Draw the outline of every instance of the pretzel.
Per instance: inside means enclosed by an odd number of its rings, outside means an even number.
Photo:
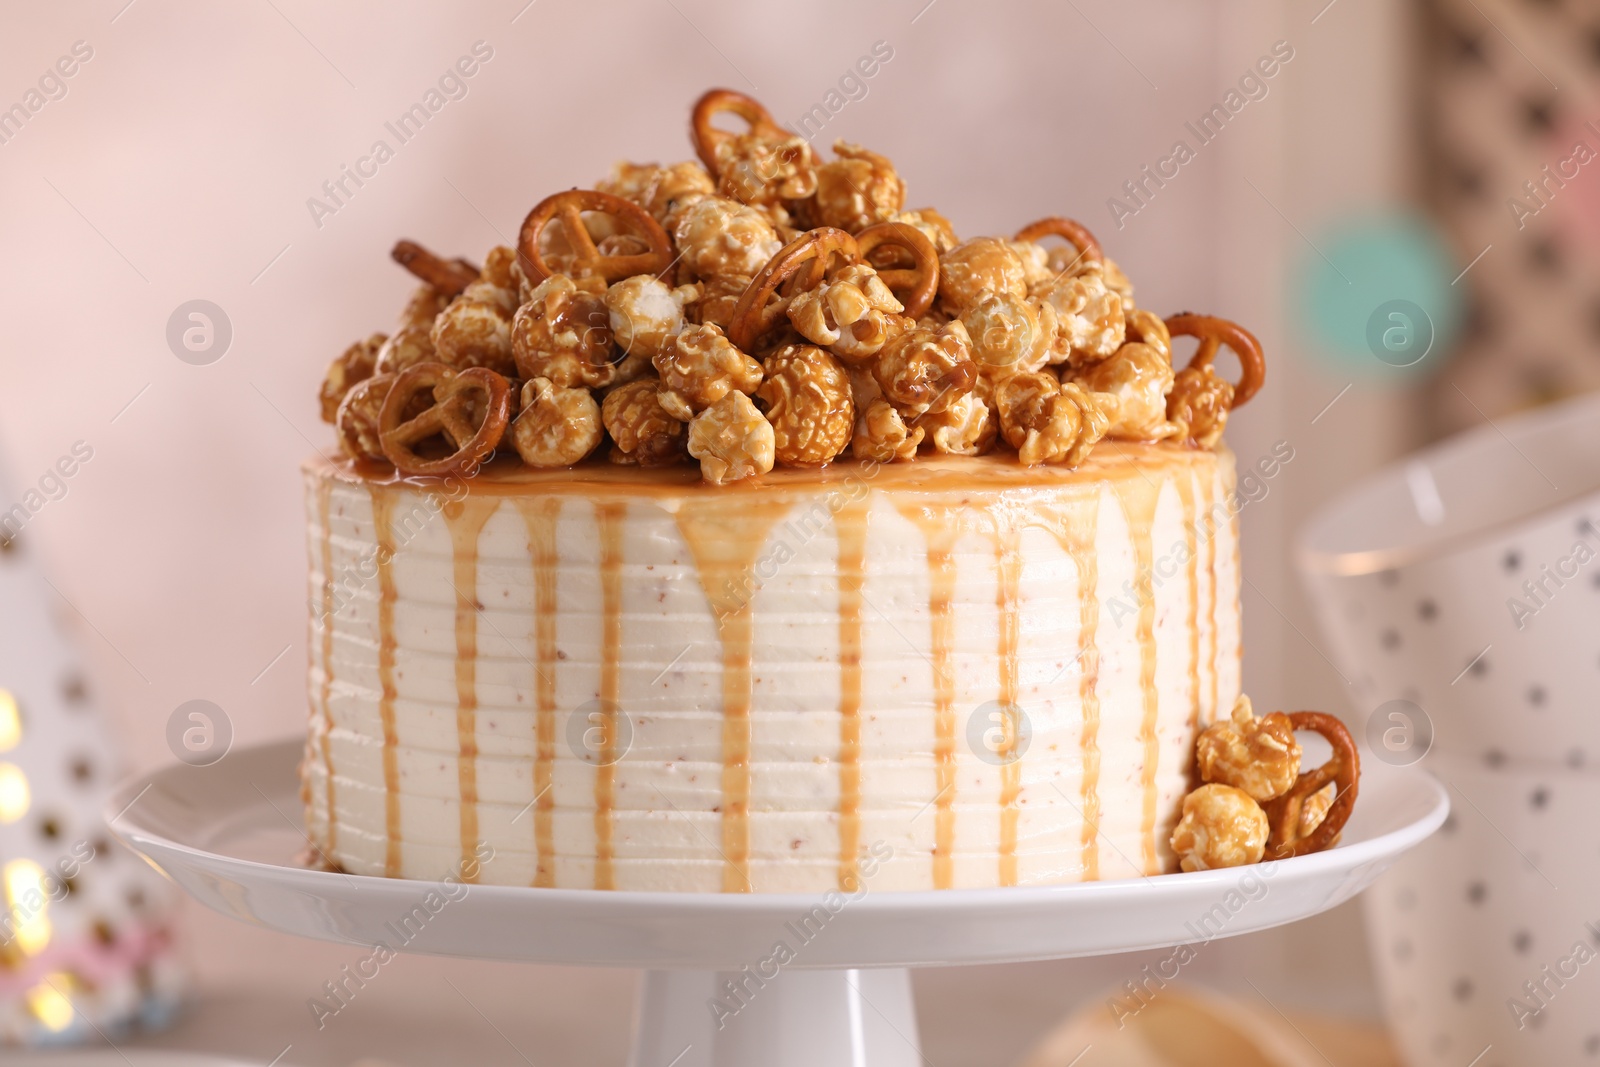
[[[879,276],[904,306],[904,315],[914,319],[920,318],[931,306],[937,292],[940,276],[938,253],[930,239],[915,227],[905,223],[886,221],[866,227],[855,235],[859,256],[877,267]],[[879,248],[890,250],[889,255],[872,256]],[[903,266],[908,255],[911,266]]]
[[[508,426],[511,404],[511,388],[506,378],[481,366],[458,371],[442,363],[424,362],[404,370],[395,381],[379,413],[378,428],[383,453],[402,474],[424,476],[472,473],[495,449]],[[441,456],[426,456],[418,452],[418,446],[441,435],[453,450]],[[414,400],[429,392],[434,402],[417,414],[407,417]]]
[[[727,89],[712,89],[701,96],[692,109],[690,134],[697,155],[714,178],[721,176],[718,150],[737,134],[714,127],[711,120],[720,113],[734,113],[747,122],[751,132],[764,138],[781,139],[791,136],[758,101],[748,95]]]
[[[1265,370],[1263,350],[1257,338],[1246,329],[1230,321],[1216,317],[1184,312],[1167,319],[1166,326],[1171,337],[1192,336],[1200,339],[1200,345],[1187,366],[1193,368],[1210,368],[1220,345],[1227,345],[1238,357],[1241,367],[1241,379],[1234,389],[1230,410],[1243,406],[1259,391],[1264,381]]]
[[[556,273],[546,262],[540,246],[540,238],[546,226],[558,220],[572,252],[575,269],[568,271],[573,277],[599,276],[609,283],[640,274],[654,274],[668,281],[674,258],[671,240],[659,223],[640,205],[613,195],[593,190],[574,189],[552,195],[536,205],[523,221],[519,237],[518,256],[529,282],[535,285]],[[582,215],[585,211],[600,212],[613,217],[648,246],[648,251],[630,254],[606,254],[599,249],[583,222]]]
[[[1333,845],[1350,816],[1357,797],[1360,771],[1359,754],[1355,743],[1345,726],[1335,717],[1321,712],[1299,711],[1288,714],[1295,731],[1306,730],[1319,733],[1334,749],[1328,762],[1311,771],[1302,771],[1288,792],[1263,804],[1269,822],[1270,830],[1266,853],[1268,859],[1283,859],[1321,851]],[[1300,837],[1301,814],[1306,800],[1330,783],[1335,785],[1335,797],[1324,818],[1308,836]]]
[[[1078,260],[1090,263],[1104,263],[1104,256],[1100,243],[1087,228],[1075,220],[1063,217],[1047,217],[1030,224],[1017,232],[1014,241],[1036,241],[1045,236],[1059,236],[1074,246],[1079,252]]]
[[[402,239],[397,242],[391,251],[391,258],[415,276],[451,298],[460,294],[466,287],[479,279],[481,269],[464,259],[445,260],[415,242]]]
[[[823,281],[831,258],[837,254],[850,261],[858,260],[858,243],[849,233],[833,228],[821,227],[803,233],[773,256],[745,289],[733,311],[726,333],[737,348],[746,353],[754,352],[757,342],[783,320],[796,292],[815,287]]]

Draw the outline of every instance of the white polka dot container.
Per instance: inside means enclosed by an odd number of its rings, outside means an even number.
[[[1593,891],[1600,882],[1600,835],[1594,833],[1594,812],[1600,809],[1600,777],[1564,769],[1487,768],[1478,760],[1453,759],[1435,752],[1424,765],[1451,789],[1452,812],[1441,831],[1402,858],[1364,898],[1372,947],[1391,1024],[1412,1067],[1510,1067],[1529,1064],[1579,1064],[1600,1062],[1600,912]]]
[[[1396,763],[1416,762],[1433,742],[1441,750],[1497,763],[1520,760],[1600,769],[1600,720],[1594,697],[1600,686],[1600,394],[1488,425],[1431,447],[1371,478],[1325,508],[1302,533],[1298,559],[1329,640],[1327,651],[1354,690],[1376,758]]]

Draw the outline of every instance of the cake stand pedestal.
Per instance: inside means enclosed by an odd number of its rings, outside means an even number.
[[[299,741],[235,751],[211,768],[171,767],[121,787],[107,805],[110,824],[119,837],[202,903],[248,922],[304,937],[434,955],[577,966],[616,966],[644,969],[631,1067],[906,1067],[922,1063],[907,967],[1060,959],[1153,949],[1244,934],[1305,918],[1347,901],[1443,822],[1449,806],[1444,790],[1426,774],[1370,762],[1359,803],[1339,847],[1319,854],[1240,869],[1060,886],[928,892],[873,891],[870,882],[850,896],[677,894],[455,885],[356,876],[295,866],[286,860],[304,847],[297,824]],[[412,915],[430,894],[447,902],[401,936],[397,921]]]

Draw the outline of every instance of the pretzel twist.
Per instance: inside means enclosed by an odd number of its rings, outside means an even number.
[[[1270,829],[1266,852],[1267,859],[1283,859],[1321,851],[1333,845],[1351,815],[1358,793],[1360,766],[1358,749],[1347,729],[1337,718],[1321,712],[1299,711],[1288,715],[1294,729],[1316,732],[1329,742],[1333,750],[1328,762],[1310,771],[1303,771],[1286,793],[1264,804]],[[1331,783],[1335,785],[1335,797],[1321,822],[1306,836],[1300,836],[1301,817],[1307,799]]]
[[[377,424],[383,453],[403,475],[438,476],[469,473],[489,457],[503,436],[510,418],[511,392],[508,380],[487,368],[476,367],[458,371],[438,361],[413,365],[397,377],[380,411]],[[450,450],[439,456],[425,456],[417,447],[442,436]],[[416,415],[406,416],[425,391],[434,402]]]
[[[1014,241],[1036,241],[1045,236],[1059,236],[1077,249],[1079,254],[1075,263],[1079,261],[1098,264],[1104,262],[1103,250],[1097,238],[1082,224],[1070,218],[1054,216],[1041,219],[1024,227],[1016,233]]]
[[[1192,336],[1200,339],[1200,345],[1189,362],[1188,367],[1211,367],[1221,345],[1225,345],[1235,353],[1241,365],[1241,379],[1235,386],[1231,409],[1238,409],[1259,392],[1265,377],[1264,353],[1258,339],[1242,326],[1222,318],[1185,312],[1166,319],[1166,325],[1171,337]]]
[[[691,114],[690,136],[698,157],[715,179],[721,176],[719,149],[737,135],[712,125],[712,120],[721,113],[734,113],[749,123],[749,132],[769,139],[783,139],[790,135],[761,103],[748,95],[729,89],[712,89],[703,94],[695,104]]]
[[[464,259],[445,260],[416,242],[402,239],[396,243],[391,251],[391,258],[415,276],[450,298],[457,296],[469,285],[477,281],[481,273],[480,268]]]
[[[855,235],[859,257],[876,267],[879,276],[904,306],[904,315],[916,319],[926,313],[935,299],[940,279],[938,252],[931,241],[923,232],[908,224],[896,222],[882,222],[864,228]],[[887,250],[888,254],[873,255],[880,249]]]
[[[852,262],[859,259],[857,240],[844,230],[821,227],[803,233],[775,255],[752,280],[739,299],[731,315],[727,335],[736,347],[747,354],[753,352],[758,342],[783,320],[796,293],[821,285],[832,257],[837,254]]]
[[[523,222],[519,236],[518,257],[525,274],[535,285],[556,273],[546,262],[539,242],[548,224],[559,223],[573,255],[572,277],[599,276],[609,283],[640,274],[655,274],[670,283],[670,272],[675,261],[671,241],[662,226],[640,205],[602,191],[573,189],[547,197],[533,208]],[[608,254],[600,251],[581,218],[584,211],[600,212],[613,217],[648,246],[648,251],[629,254]]]

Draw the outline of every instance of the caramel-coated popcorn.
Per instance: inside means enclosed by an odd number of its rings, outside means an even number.
[[[718,151],[718,194],[746,204],[768,208],[777,221],[786,221],[787,214],[782,207],[784,201],[805,199],[817,191],[816,157],[808,142],[798,135],[788,134],[776,136],[764,131],[754,130],[727,139]]]
[[[850,381],[843,365],[824,349],[808,344],[787,344],[766,359],[766,376],[756,395],[775,433],[776,460],[786,466],[811,467],[825,465],[846,448],[853,437],[855,418]]]
[[[337,429],[340,445],[347,455],[356,460],[387,462],[383,452],[378,421],[379,413],[397,377],[395,374],[377,374],[360,381],[346,393],[337,410],[334,421]]]
[[[960,242],[949,220],[932,207],[898,213],[891,221],[903,222],[915,227],[927,236],[941,255],[954,249]]]
[[[872,360],[873,373],[885,397],[904,413],[913,416],[944,410],[971,391],[977,381],[979,371],[973,362],[965,329],[957,321],[935,331],[915,327],[896,334]]]
[[[1196,754],[1198,767],[1203,781],[1228,785],[1243,791],[1257,801],[1264,802],[1284,794],[1294,785],[1300,772],[1302,752],[1289,717],[1280,711],[1255,718],[1249,697],[1241,696],[1236,703],[1229,719],[1214,723],[1203,731],[1197,743]]]
[[[1116,292],[1107,287],[1104,274],[1096,267],[1079,273],[1064,275],[1034,291],[1055,308],[1058,330],[1050,362],[1083,366],[1109,357],[1125,342],[1126,324],[1123,302]]]
[[[1171,846],[1177,854],[1183,871],[1191,872],[1249,865],[1259,862],[1264,854],[1269,831],[1268,818],[1260,806],[1245,792],[1227,785],[1209,784],[1192,791],[1183,801],[1181,818],[1171,837]]]
[[[1049,359],[1057,330],[1055,309],[1048,301],[991,291],[985,293],[963,313],[961,320],[970,339],[973,356],[981,372],[995,381],[1015,373],[1041,370]]]
[[[511,338],[511,315],[497,289],[476,282],[454,300],[435,320],[431,335],[436,360],[457,369],[481,366],[505,375],[515,374]]]
[[[589,389],[557,387],[547,378],[532,378],[523,385],[521,396],[522,410],[513,423],[510,436],[518,454],[530,466],[544,468],[569,466],[589,456],[603,439],[604,433],[600,408]]]
[[[751,283],[752,277],[743,275],[717,275],[698,282],[699,294],[686,308],[686,316],[691,323],[714,324],[726,330],[732,320],[733,314],[740,298]]]
[[[765,474],[773,468],[776,454],[775,433],[772,426],[745,393],[732,390],[694,417],[688,428],[688,452],[701,463],[702,476],[710,484],[720,484]]]
[[[699,287],[692,285],[673,288],[653,275],[637,275],[623,280],[609,287],[601,297],[608,311],[608,320],[613,340],[625,356],[640,355],[647,361],[654,358],[685,325],[685,305],[701,296]]]
[[[331,423],[335,422],[339,406],[346,394],[356,385],[375,374],[378,356],[388,337],[379,332],[349,346],[330,364],[320,391],[320,408],[323,421]]]
[[[609,458],[614,463],[645,466],[661,466],[677,462],[682,458],[686,435],[685,423],[671,416],[658,401],[659,382],[651,378],[643,378],[618,387],[606,394],[601,409],[603,423],[613,442]]]
[[[1072,377],[1087,389],[1116,399],[1107,436],[1127,440],[1158,440],[1177,435],[1180,430],[1167,420],[1167,395],[1173,386],[1174,378],[1169,359],[1153,346],[1138,342],[1125,344],[1110,358],[1090,365]]]
[[[979,455],[989,450],[997,439],[999,430],[998,420],[992,408],[977,389],[958,399],[944,410],[921,415],[914,422],[916,429],[926,433],[926,439],[934,452],[949,455]]]
[[[1172,354],[1172,343],[1170,334],[1164,321],[1157,315],[1147,309],[1128,307],[1125,316],[1127,341],[1144,343],[1158,350],[1170,363]]]
[[[680,257],[679,266],[690,278],[705,279],[728,275],[755,276],[784,245],[774,225],[762,212],[726,197],[714,196],[698,200],[687,206],[680,215],[674,233]]]
[[[1021,259],[1006,240],[981,236],[967,241],[940,255],[941,279],[938,299],[940,307],[953,317],[958,317],[988,292],[1007,294],[1021,298],[1027,296],[1026,269]]]
[[[853,233],[873,224],[892,219],[901,211],[905,198],[905,185],[888,158],[841,140],[834,144],[835,159],[817,167],[815,197],[810,203],[808,220],[812,225],[831,226]]]
[[[579,289],[571,279],[557,273],[540,284],[517,311],[511,329],[512,350],[518,375],[527,379],[543,377],[560,387],[584,386],[601,389],[615,382],[616,370],[609,312],[602,297]]]
[[[742,352],[726,337],[721,328],[712,323],[685,327],[653,360],[660,377],[660,404],[670,414],[684,422],[723,399],[731,392],[753,393],[762,383],[763,369],[761,363]]]
[[[858,459],[882,462],[903,461],[913,459],[925,435],[923,427],[908,428],[899,411],[882,397],[875,397],[860,407],[852,443],[852,454]]]
[[[876,352],[890,335],[886,317],[903,311],[903,306],[870,265],[857,263],[835,270],[817,287],[797,293],[787,308],[788,318],[798,332],[808,340],[820,346],[836,346],[842,350],[835,353],[846,358],[863,358]]]
[[[1174,425],[1178,438],[1187,438],[1203,448],[1214,448],[1225,430],[1235,391],[1233,385],[1207,366],[1188,367],[1177,373],[1167,400],[1167,418]]]
[[[432,318],[426,324],[405,325],[384,342],[377,355],[375,369],[377,373],[396,374],[419,363],[438,361],[432,341]]]
[[[1002,434],[1025,465],[1049,463],[1074,467],[1080,464],[1105,435],[1110,423],[1105,401],[1075,383],[1058,381],[1048,370],[1014,375],[995,385],[995,398]]]

